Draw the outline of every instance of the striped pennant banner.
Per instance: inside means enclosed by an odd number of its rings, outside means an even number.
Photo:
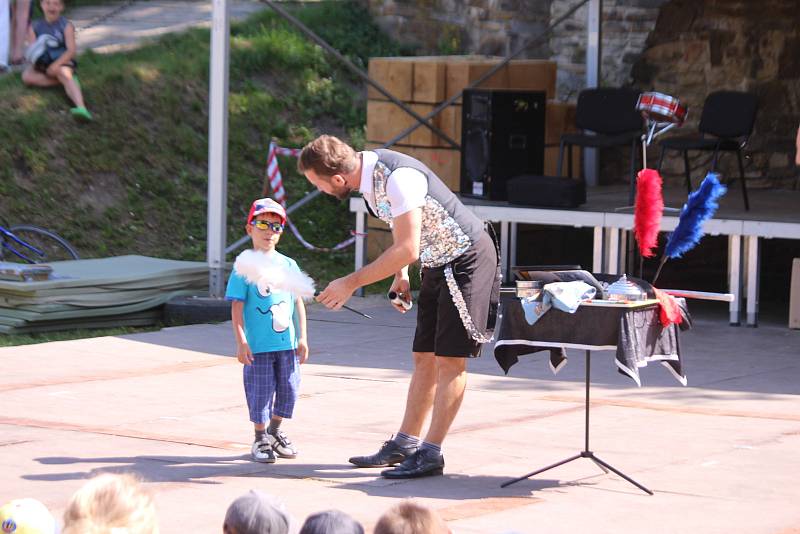
[[[299,157],[301,150],[297,149],[279,147],[274,140],[270,142],[267,160],[267,177],[272,193],[274,200],[279,203],[285,208],[287,207],[287,198],[283,184],[282,177],[278,164],[277,156]],[[355,243],[356,236],[356,232],[351,232],[352,236],[344,241],[332,247],[318,247],[311,244],[304,239],[290,219],[287,216],[287,225],[298,240],[305,248],[316,251],[327,252],[340,250]]]
[[[273,194],[274,200],[281,204],[286,209],[286,196],[280,171],[277,160],[278,148],[274,141],[271,141],[269,147],[267,162],[267,177]]]

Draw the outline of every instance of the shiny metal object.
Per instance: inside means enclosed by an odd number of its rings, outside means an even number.
[[[616,301],[636,301],[645,300],[647,296],[640,286],[629,280],[624,273],[622,277],[615,282],[608,286],[607,291],[606,289],[607,300]]]
[[[516,280],[516,296],[519,298],[525,298],[531,300],[538,301],[542,299],[543,281],[520,280]]]

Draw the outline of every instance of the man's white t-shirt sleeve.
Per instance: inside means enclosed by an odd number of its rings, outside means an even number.
[[[397,217],[413,209],[423,207],[428,190],[428,184],[427,179],[423,173],[415,169],[406,167],[401,167],[392,172],[387,182],[386,192],[391,208],[392,217]]]

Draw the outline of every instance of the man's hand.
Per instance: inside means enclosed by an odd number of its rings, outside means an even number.
[[[297,356],[299,364],[304,364],[307,360],[309,351],[307,341],[304,337],[298,340],[298,345],[296,351]]]
[[[401,299],[409,303],[412,301],[410,289],[410,283],[408,278],[396,276],[391,286],[389,291],[397,293]],[[398,311],[405,314],[408,310],[401,305],[392,302],[392,306]]]
[[[248,343],[237,344],[237,360],[241,363],[245,365],[251,365],[254,361],[252,353]]]
[[[351,281],[349,277],[344,277],[331,281],[328,285],[315,299],[330,309],[339,310],[347,302],[357,288]]]

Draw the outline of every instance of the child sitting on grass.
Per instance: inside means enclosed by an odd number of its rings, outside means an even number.
[[[41,0],[41,7],[44,14],[44,19],[37,19],[33,21],[28,31],[27,42],[29,46],[34,44],[43,36],[51,36],[58,46],[45,46],[43,54],[39,54],[36,63],[27,66],[22,75],[22,80],[27,86],[49,87],[61,84],[64,88],[67,95],[76,106],[69,110],[76,119],[86,121],[92,120],[92,116],[85,106],[80,85],[74,73],[77,68],[76,53],[75,30],[74,25],[61,15],[64,9],[63,0]],[[50,62],[43,60],[43,56],[53,57],[59,49],[64,51]]]

